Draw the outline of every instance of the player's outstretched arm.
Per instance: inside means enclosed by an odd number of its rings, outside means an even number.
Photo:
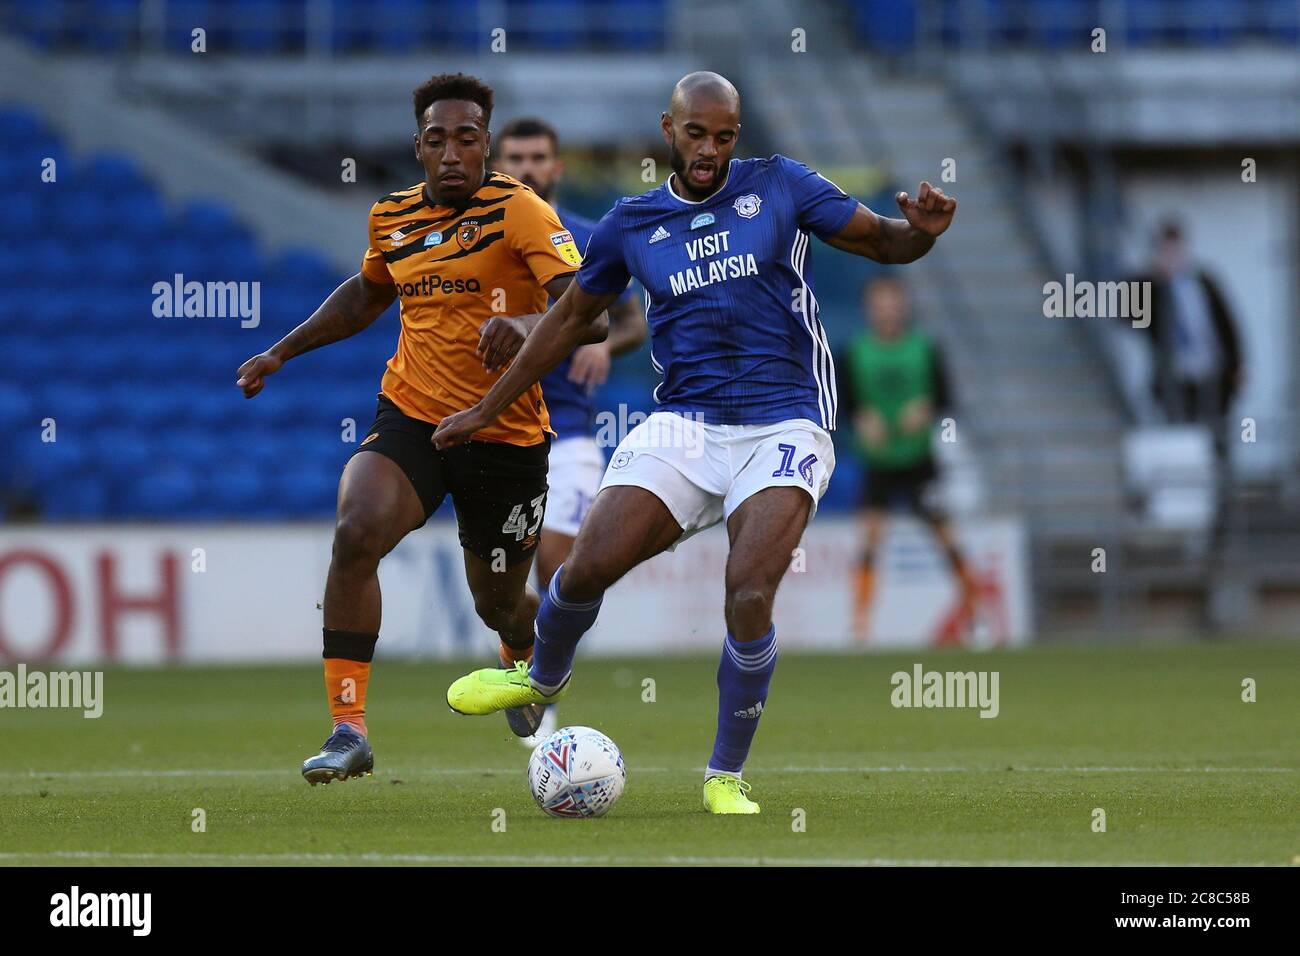
[[[279,370],[283,363],[296,356],[361,332],[375,321],[396,299],[396,286],[372,282],[358,273],[340,285],[312,315],[267,351],[251,358],[239,367],[237,384],[248,399],[262,391],[265,377]]]
[[[570,282],[563,293],[527,336],[513,363],[480,401],[471,408],[446,417],[438,425],[433,438],[434,445],[440,449],[462,444],[493,421],[523,393],[566,358],[579,343],[604,340],[608,327],[606,309],[620,296],[620,292],[596,295],[585,292],[577,282]]]
[[[920,258],[933,246],[935,239],[945,231],[951,223],[957,206],[956,199],[945,195],[942,190],[923,181],[914,200],[905,192],[899,192],[895,198],[905,218],[901,220],[883,218],[860,203],[855,214],[841,231],[827,240],[833,247],[886,264],[905,264]]]

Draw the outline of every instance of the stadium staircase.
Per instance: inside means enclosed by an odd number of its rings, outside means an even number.
[[[944,346],[958,401],[958,443],[979,465],[983,512],[1019,514],[1027,519],[1040,610],[1063,606],[1076,594],[1095,607],[1101,600],[1100,583],[1089,568],[1092,547],[1120,550],[1126,524],[1120,450],[1126,412],[1115,382],[1095,337],[1080,321],[1044,318],[1042,284],[1056,278],[1010,176],[1011,163],[1003,163],[943,79],[891,74],[851,45],[833,10],[810,5],[799,12],[810,52],[801,56],[735,58],[749,113],[761,112],[763,127],[781,152],[817,155],[825,165],[883,164],[894,187],[914,192],[923,178],[960,197],[959,223],[927,257],[897,272],[907,282],[916,312]],[[758,34],[789,34],[789,18],[773,0],[748,8]],[[955,181],[943,181],[944,159],[955,159]],[[898,216],[892,203],[880,212]]]

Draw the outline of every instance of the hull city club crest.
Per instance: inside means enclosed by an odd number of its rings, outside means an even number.
[[[473,246],[479,237],[481,230],[479,223],[475,220],[468,220],[461,223],[457,230],[457,240],[462,248],[468,250]]]

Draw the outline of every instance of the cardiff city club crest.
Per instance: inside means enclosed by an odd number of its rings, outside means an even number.
[[[457,240],[462,248],[468,250],[473,246],[479,237],[481,232],[481,227],[476,220],[466,220],[459,224],[457,231]]]
[[[761,204],[761,199],[755,194],[747,194],[736,199],[733,206],[740,216],[747,219],[757,216],[760,210]]]

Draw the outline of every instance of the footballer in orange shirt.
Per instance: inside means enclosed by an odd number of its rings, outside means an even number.
[[[397,299],[402,304],[398,346],[384,373],[375,421],[345,468],[340,484],[336,528],[324,604],[324,670],[335,731],[301,770],[311,784],[369,774],[374,763],[365,720],[366,689],[382,614],[377,564],[409,532],[422,526],[449,494],[456,510],[467,578],[480,619],[500,635],[504,662],[528,658],[539,597],[527,583],[545,510],[550,427],[541,389],[536,383],[466,445],[438,451],[431,438],[442,417],[479,402],[509,363],[551,299],[563,294],[581,263],[580,253],[549,204],[520,182],[488,168],[493,90],[474,76],[443,73],[414,90],[415,156],[424,168],[424,182],[380,198],[369,214],[369,243],[359,272],[333,292],[313,315],[266,352],[247,360],[239,369],[238,387],[251,399],[286,360],[365,330]],[[523,708],[507,714],[512,730],[522,737],[534,733],[542,708]],[[605,340],[609,320],[604,314],[590,325],[587,343]]]

